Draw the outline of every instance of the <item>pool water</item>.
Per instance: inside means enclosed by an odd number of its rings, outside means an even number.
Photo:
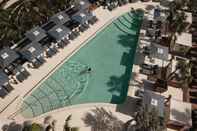
[[[131,13],[131,12],[123,15],[114,21],[99,33],[58,69],[46,80],[34,91],[24,100],[21,108],[21,112],[24,117],[29,118],[34,117],[53,110],[63,107],[71,105],[87,103],[111,103],[118,104],[123,103],[127,96],[128,84],[131,75],[133,62],[134,62],[135,52],[138,40],[138,36],[142,20],[143,15],[140,13]],[[88,68],[91,68],[91,71],[88,71]]]

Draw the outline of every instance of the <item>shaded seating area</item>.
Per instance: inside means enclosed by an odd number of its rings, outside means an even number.
[[[33,67],[37,68],[41,66],[45,61],[43,57],[44,50],[43,49],[41,46],[41,44],[37,42],[32,42],[28,44],[20,49],[19,52],[22,56],[25,59],[30,62],[33,66]]]
[[[57,55],[58,50],[56,44],[52,42],[53,43],[48,44],[43,47],[45,51],[46,55],[46,57],[51,57],[55,55],[56,53]]]
[[[7,75],[21,76],[22,75],[20,69],[19,71],[18,66],[21,66],[22,67],[20,60],[20,57],[15,51],[10,49],[11,48],[5,48],[1,50],[0,53],[0,67],[5,71]],[[16,77],[17,80],[21,82],[26,79],[28,79],[26,78],[30,75],[26,75],[22,78],[24,79],[20,79],[19,77]],[[26,69],[24,68],[23,67],[23,72],[26,72],[27,73]]]
[[[140,73],[147,75],[152,75],[157,74],[159,67],[158,69],[158,65],[151,65],[143,63],[144,64],[140,65],[141,69],[140,68]]]
[[[167,127],[169,127],[173,129],[179,130],[186,126],[192,127],[192,104],[190,103],[188,103],[181,101],[173,99],[171,99],[170,102],[170,104],[168,108],[167,109],[168,119],[167,123]]]
[[[79,30],[82,32],[86,31],[89,27],[88,21],[90,17],[85,14],[85,12],[77,12],[77,13],[72,16],[71,15],[71,20],[76,21],[74,22],[79,23]]]
[[[37,42],[41,40],[47,36],[44,30],[40,27],[37,26],[35,27],[29,31],[26,32],[25,35],[29,40],[33,41],[37,41]]]
[[[165,115],[165,97],[155,93],[152,91],[144,89],[145,90],[137,90],[135,96],[136,96],[142,100],[138,100],[138,106],[148,108],[150,110],[154,109],[153,108],[157,110],[158,112],[158,116],[162,119],[164,119]]]
[[[56,24],[57,26],[58,24],[62,25],[70,21],[70,17],[63,11],[61,12],[60,12],[51,17],[49,20],[50,21]]]
[[[71,33],[71,31],[69,29],[62,25],[57,25],[55,26],[48,31],[48,33],[54,40],[57,44],[58,47],[62,48],[66,46],[69,42],[69,37]]]
[[[0,97],[3,98],[14,89],[9,83],[9,79],[7,74],[4,73],[2,69],[0,71]]]
[[[158,112],[159,117],[164,118],[165,112],[165,104],[164,106],[165,101],[165,97],[157,94],[151,91],[147,90],[145,90],[144,93],[142,100],[143,98],[143,102],[144,106],[148,106],[149,109],[154,108],[155,108],[159,111]]]

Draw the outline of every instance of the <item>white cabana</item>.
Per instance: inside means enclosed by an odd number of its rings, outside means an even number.
[[[178,125],[187,125],[192,126],[192,107],[191,103],[187,103],[179,100],[171,99],[170,104],[170,114],[169,114],[170,116],[169,117],[170,123]]]
[[[182,45],[183,46],[192,47],[192,34],[184,32],[182,33],[179,35],[180,34],[176,34],[177,39],[176,40],[176,44]]]

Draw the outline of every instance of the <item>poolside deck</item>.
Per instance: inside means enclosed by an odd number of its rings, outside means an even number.
[[[65,61],[84,45],[89,40],[96,35],[96,33],[106,25],[113,19],[117,17],[126,12],[130,11],[131,7],[136,8],[144,8],[149,4],[153,4],[157,5],[157,3],[148,2],[146,3],[139,3],[129,4],[125,6],[121,7],[119,7],[115,10],[111,12],[101,9],[103,8],[98,8],[95,12],[95,13],[99,20],[96,24],[80,35],[77,39],[73,41],[65,48],[61,50],[60,51],[57,55],[52,58],[47,59],[47,63],[46,63],[38,69],[34,70],[35,69],[29,69],[31,76],[25,81],[24,82],[14,86],[15,90],[7,97],[5,99],[1,99],[0,102],[1,103],[0,108],[0,118],[7,118],[14,119],[19,122],[21,122],[25,119],[19,115],[15,116],[16,111],[20,106],[24,98],[25,97],[35,89],[40,83],[42,81],[47,78],[48,75],[52,73]],[[118,112],[117,111],[117,105],[107,104],[100,104],[94,103],[96,104],[92,104],[76,105],[71,107],[67,107],[50,112],[33,119],[34,120],[40,122],[42,122],[44,117],[48,115],[52,115],[54,119],[58,120],[57,125],[59,131],[62,130],[65,118],[67,116],[72,113],[73,115],[73,121],[71,121],[71,125],[80,127],[80,131],[87,131],[91,129],[89,128],[84,125],[82,120],[81,119],[87,111],[89,111],[97,106],[99,107],[101,106],[111,111],[119,118],[123,121],[127,121],[131,117]],[[53,116],[54,112],[56,114]]]

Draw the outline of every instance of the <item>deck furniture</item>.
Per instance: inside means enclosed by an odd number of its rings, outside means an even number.
[[[41,66],[45,61],[43,57],[44,50],[40,43],[36,42],[32,42],[27,45],[23,47],[19,50],[19,52],[22,56],[25,59],[30,62],[33,66],[37,68]]]
[[[14,88],[9,84],[9,80],[8,75],[4,73],[2,69],[0,71],[0,86],[5,88],[7,91],[7,92],[11,92]]]
[[[7,90],[1,86],[0,87],[0,96],[1,98],[5,98],[8,94]]]
[[[85,12],[80,11],[82,12],[78,12],[71,17],[72,20],[77,22],[81,25],[79,25],[79,29],[82,33],[83,32],[89,28],[88,22],[92,17]]]
[[[57,44],[58,45],[60,46],[58,47],[62,47],[66,46],[69,42],[69,35],[71,34],[71,30],[62,25],[57,25],[55,26],[48,31],[48,34],[54,39]]]

